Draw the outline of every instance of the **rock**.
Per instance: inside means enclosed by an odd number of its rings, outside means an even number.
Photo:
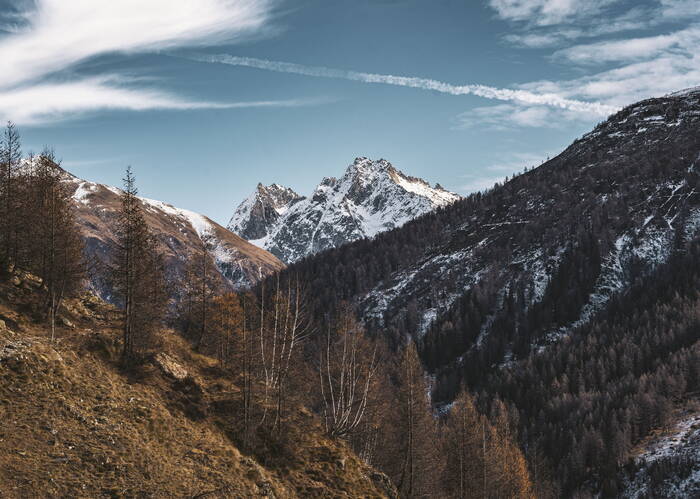
[[[20,278],[17,276],[13,276],[11,280],[11,281],[13,285],[18,287],[21,286],[22,282]]]
[[[371,474],[370,478],[377,488],[386,494],[388,498],[393,499],[399,499],[399,495],[394,485],[386,474],[379,472],[375,472]]]
[[[171,357],[164,353],[158,353],[154,359],[155,364],[158,366],[165,375],[178,381],[184,381],[189,375],[188,371],[179,364]]]
[[[58,319],[59,324],[63,326],[71,329],[75,329],[75,325],[68,319],[64,317],[60,316]]]
[[[259,483],[258,486],[260,492],[260,496],[264,497],[273,498],[275,497],[270,482],[264,481],[266,482]]]

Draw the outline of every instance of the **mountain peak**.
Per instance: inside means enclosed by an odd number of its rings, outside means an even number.
[[[342,178],[324,177],[309,198],[301,197],[290,189],[274,184],[267,187],[259,185],[257,191],[238,206],[228,226],[233,231],[257,245],[270,251],[284,261],[291,262],[313,253],[338,246],[357,239],[373,236],[381,232],[398,227],[410,220],[434,209],[457,201],[461,197],[438,187],[433,188],[424,180],[406,175],[397,169],[386,159],[373,160],[366,157],[357,157],[347,168]]]
[[[255,191],[238,206],[229,222],[231,229],[245,239],[254,240],[263,238],[268,234],[267,227],[277,221],[288,209],[291,205],[304,198],[292,189],[276,183],[266,186],[262,183],[258,183]]]

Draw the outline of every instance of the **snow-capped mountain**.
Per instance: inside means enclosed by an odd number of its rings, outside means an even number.
[[[281,219],[293,203],[305,199],[289,188],[275,184],[268,186],[259,183],[255,192],[239,205],[229,222],[228,227],[242,237],[248,240],[259,240],[265,238],[273,227],[279,224]]]
[[[449,205],[460,199],[459,195],[447,191],[438,185],[432,187],[424,180],[405,175],[385,160],[374,161],[361,156],[352,163],[341,178],[324,178],[310,197],[302,197],[292,190],[275,184],[266,187],[259,183],[256,191],[239,205],[229,223],[228,228],[256,245],[269,251],[287,263],[298,260],[308,255],[362,238],[370,238],[381,232],[402,226],[406,222],[437,208]]]
[[[201,248],[202,242],[219,271],[219,284],[225,288],[234,289],[248,286],[285,266],[276,257],[248,242],[205,216],[188,210],[177,208],[167,203],[140,197],[145,219],[158,241],[159,249],[165,257],[167,279],[172,283],[177,283],[184,273],[188,258]],[[73,191],[76,217],[84,236],[88,257],[99,265],[111,263],[116,241],[115,231],[121,191],[116,188],[80,179],[66,172],[65,181]],[[91,286],[98,295],[109,301],[111,296],[111,290],[103,271],[95,271],[91,277]],[[172,295],[177,295],[176,285]]]

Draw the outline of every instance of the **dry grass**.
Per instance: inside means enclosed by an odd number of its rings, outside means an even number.
[[[283,435],[271,436],[261,429],[247,457],[234,444],[238,440],[235,408],[239,389],[215,370],[213,359],[192,353],[186,342],[170,332],[161,339],[161,347],[191,374],[184,383],[169,378],[151,362],[126,372],[117,363],[118,332],[111,327],[114,311],[93,301],[71,304],[69,321],[76,327],[60,329],[59,340],[51,344],[44,327],[33,322],[27,300],[31,295],[31,285],[0,288],[0,318],[10,327],[0,333],[0,498],[68,497],[232,497],[384,497],[370,477],[373,472],[344,446],[323,436],[314,417],[302,409],[295,411]],[[7,305],[9,300],[26,306]]]

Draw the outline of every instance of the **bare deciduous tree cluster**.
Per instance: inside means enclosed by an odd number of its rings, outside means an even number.
[[[41,315],[50,323],[52,340],[55,336],[56,319],[65,298],[77,296],[83,289],[85,270],[82,239],[73,214],[71,194],[66,185],[66,176],[52,150],[46,148],[41,154],[22,159],[20,134],[12,123],[8,123],[0,141],[0,169],[2,174],[0,180],[0,278],[7,279],[23,269],[39,278],[43,298],[40,307]]]

